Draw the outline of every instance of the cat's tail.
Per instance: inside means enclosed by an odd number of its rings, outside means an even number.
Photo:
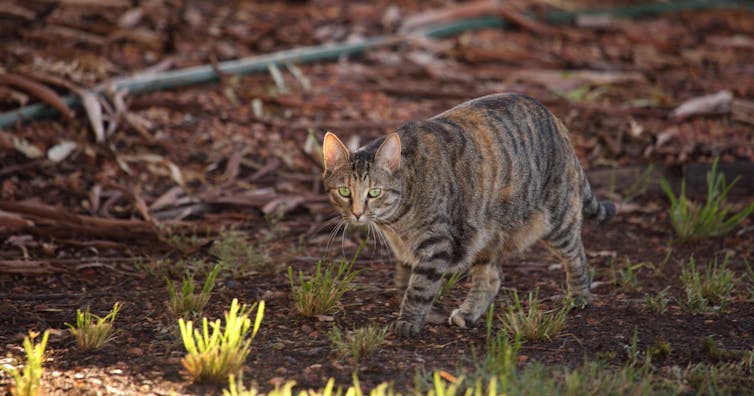
[[[603,201],[599,201],[596,196],[592,193],[590,185],[582,169],[581,171],[583,203],[582,211],[586,217],[590,218],[598,223],[602,223],[606,222],[616,215],[616,206],[610,201],[605,200]]]

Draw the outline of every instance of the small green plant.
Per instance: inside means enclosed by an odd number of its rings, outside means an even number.
[[[560,394],[577,396],[586,395],[641,395],[654,394],[652,386],[652,377],[645,369],[627,365],[620,369],[612,369],[597,362],[587,362],[582,365],[565,373],[561,385],[555,387],[561,390],[549,394]]]
[[[321,261],[317,262],[313,276],[307,278],[300,270],[298,276],[298,284],[294,284],[294,277],[292,267],[288,268],[289,279],[296,308],[303,315],[309,317],[326,314],[334,310],[343,294],[352,288],[351,284],[354,278],[358,275],[359,271],[352,271],[353,266],[359,254],[365,245],[363,242],[350,262],[342,261],[335,270],[332,264],[323,270]]]
[[[685,309],[691,312],[719,311],[725,308],[731,299],[731,294],[734,287],[734,275],[732,271],[727,268],[729,256],[727,254],[722,264],[719,267],[716,258],[712,264],[707,266],[704,275],[697,269],[694,257],[690,257],[688,266],[683,266],[680,278],[687,296],[687,298],[683,305]]]
[[[443,276],[441,285],[439,290],[435,298],[435,302],[440,301],[443,297],[447,295],[452,288],[462,279],[463,279],[466,273],[461,272],[457,272],[459,273],[454,273],[448,277]]]
[[[638,367],[642,362],[640,358],[642,356],[642,352],[639,347],[638,342],[638,329],[639,328],[635,327],[632,336],[630,345],[624,345],[628,356],[628,365],[632,367]]]
[[[738,180],[738,177],[731,183],[727,185],[724,174],[717,172],[718,159],[714,160],[711,170],[707,174],[707,193],[706,202],[701,207],[687,199],[685,192],[685,180],[682,180],[680,193],[677,197],[666,179],[660,180],[660,185],[671,202],[670,218],[676,234],[684,241],[694,241],[727,234],[737,227],[750,214],[754,211],[754,203],[731,215],[732,207],[726,203],[728,193]]]
[[[210,248],[210,254],[217,258],[220,264],[231,271],[233,277],[238,277],[243,276],[250,272],[264,269],[267,256],[266,250],[246,238],[243,233],[232,231],[222,231]]]
[[[491,304],[485,316],[486,332],[486,349],[487,355],[483,362],[481,367],[477,367],[477,372],[482,374],[481,376],[489,375],[493,374],[501,377],[508,378],[513,375],[516,365],[518,354],[522,344],[522,338],[520,333],[515,333],[513,337],[513,344],[509,340],[509,334],[504,331],[493,332],[494,310],[494,304]],[[480,378],[479,374],[474,377]]]
[[[746,262],[746,277],[748,280],[748,286],[747,288],[750,300],[754,301],[754,269],[750,266],[748,262]]]
[[[629,187],[623,192],[622,204],[626,204],[629,203],[638,197],[644,195],[650,185],[657,181],[653,177],[654,165],[649,165]],[[611,179],[611,184],[615,182]],[[615,176],[613,172],[613,178]]]
[[[201,238],[197,233],[198,230],[195,226],[191,233],[187,233],[183,230],[176,226],[161,226],[159,229],[158,238],[165,244],[175,250],[179,251],[185,255],[188,254],[194,253],[200,249],[202,245],[206,242],[205,238]]]
[[[668,294],[669,287],[666,288],[654,295],[647,294],[644,299],[645,304],[648,310],[655,313],[662,314],[666,313],[668,308],[667,308],[671,298]]]
[[[91,313],[89,307],[83,312],[77,309],[76,316],[76,326],[66,323],[75,339],[78,348],[83,351],[101,348],[111,337],[114,333],[113,323],[122,305],[116,302],[113,306],[112,310],[106,315],[101,317]]]
[[[638,273],[642,268],[651,266],[651,264],[642,262],[638,263],[631,263],[630,259],[626,257],[625,263],[625,268],[617,269],[615,265],[615,261],[612,261],[610,270],[612,279],[611,283],[620,285],[625,288],[635,289],[639,287],[639,280],[637,276]]]
[[[510,335],[521,335],[524,339],[532,341],[545,340],[551,340],[560,330],[564,324],[568,313],[570,309],[570,304],[566,304],[561,308],[557,310],[545,311],[540,308],[540,303],[538,299],[538,288],[534,293],[530,292],[528,295],[528,309],[524,309],[516,291],[512,292],[513,304],[502,316],[502,322],[504,331]]]
[[[35,344],[34,340],[39,334],[32,331],[24,339],[23,346],[26,356],[26,360],[22,372],[14,368],[10,368],[0,365],[0,368],[7,372],[12,376],[14,383],[10,389],[10,394],[14,396],[33,396],[42,394],[41,383],[41,378],[44,370],[42,366],[46,345],[48,340],[49,332],[46,330],[43,334],[40,342]]]
[[[656,340],[655,344],[651,346],[647,349],[647,358],[653,361],[664,359],[668,357],[672,351],[671,345],[669,342],[662,340]]]
[[[363,357],[371,354],[384,344],[388,329],[370,326],[368,326],[350,331],[345,334],[337,327],[332,327],[328,333],[328,337],[332,343],[336,352],[341,356],[349,356],[357,362]]]
[[[223,390],[223,396],[254,396],[265,395],[255,388],[247,389],[243,384],[242,375],[240,375],[236,381],[235,374],[229,374],[229,388]],[[296,383],[293,381],[289,381],[282,385],[282,387],[278,386],[267,394],[269,396],[294,396],[293,389]],[[300,393],[304,395],[304,392]]]
[[[251,342],[258,332],[264,313],[264,301],[259,303],[253,327],[249,315],[256,305],[249,307],[244,304],[240,306],[237,299],[233,299],[230,310],[224,313],[225,323],[223,327],[219,318],[210,324],[207,317],[203,317],[201,329],[193,329],[193,321],[185,321],[181,318],[178,323],[183,343],[187,353],[181,361],[190,379],[196,383],[202,383],[209,382],[218,383],[226,380],[230,374],[235,374],[240,370],[251,349]]]
[[[166,303],[168,309],[173,317],[186,319],[199,317],[203,312],[204,308],[208,302],[220,269],[222,268],[220,264],[216,264],[205,280],[201,292],[197,294],[194,292],[196,287],[193,273],[187,272],[182,281],[182,286],[180,290],[176,290],[175,286],[171,280],[166,277],[166,282],[168,290],[168,300]]]

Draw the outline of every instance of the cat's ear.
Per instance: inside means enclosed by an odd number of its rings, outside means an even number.
[[[392,173],[398,170],[400,166],[401,150],[401,143],[399,135],[396,133],[392,133],[387,136],[382,144],[375,154],[375,160],[376,164]]]
[[[350,155],[350,153],[346,146],[342,143],[336,135],[328,131],[324,136],[323,147],[323,151],[324,165],[326,170],[332,170],[348,162]]]

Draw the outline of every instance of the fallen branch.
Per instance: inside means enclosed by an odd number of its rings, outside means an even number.
[[[14,86],[36,97],[42,101],[48,104],[60,113],[67,119],[73,119],[74,115],[74,111],[68,106],[58,94],[51,89],[35,81],[20,75],[6,72],[0,74],[0,83]]]

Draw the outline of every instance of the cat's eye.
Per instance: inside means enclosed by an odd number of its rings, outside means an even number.
[[[350,188],[346,187],[340,187],[339,189],[338,187],[338,192],[342,197],[346,197],[346,198],[351,196],[351,192]]]
[[[375,198],[381,195],[382,190],[379,188],[370,188],[368,192],[369,197],[374,198]]]

